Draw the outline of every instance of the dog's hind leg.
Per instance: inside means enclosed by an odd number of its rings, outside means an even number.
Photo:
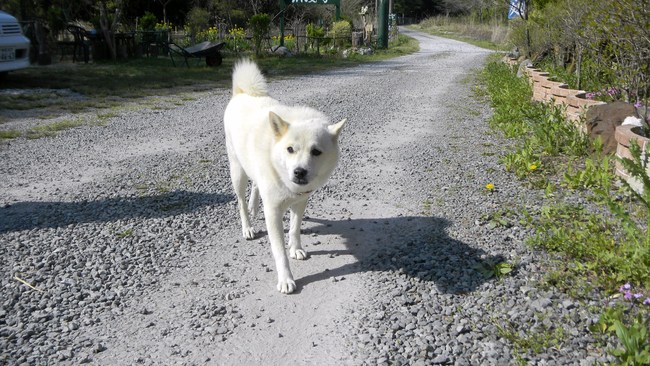
[[[289,242],[289,249],[290,257],[299,260],[305,260],[308,256],[306,252],[302,247],[300,235],[301,233],[301,224],[308,200],[307,196],[291,206],[290,209],[290,219]]]
[[[249,212],[246,206],[245,199],[246,190],[248,183],[248,178],[244,170],[238,163],[231,160],[230,169],[231,178],[237,199],[237,203],[242,225],[242,233],[244,238],[248,240],[254,239],[255,234],[250,222]]]
[[[248,208],[250,215],[251,219],[255,219],[257,217],[260,201],[259,189],[255,183],[253,182],[252,184],[250,196],[248,204]]]
[[[284,243],[284,233],[282,220],[283,214],[287,207],[275,202],[265,200],[266,196],[262,198],[264,202],[263,209],[273,256],[275,261],[278,277],[277,290],[286,294],[291,293],[295,290],[296,285],[291,272],[286,254]]]

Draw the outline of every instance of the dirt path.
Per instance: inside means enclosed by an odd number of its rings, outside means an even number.
[[[249,243],[241,239],[234,223],[217,235],[205,238],[213,247],[159,280],[157,286],[131,301],[125,309],[104,315],[98,326],[87,330],[89,338],[100,338],[106,349],[92,358],[99,364],[119,364],[125,361],[161,364],[294,365],[353,363],[343,324],[359,302],[367,302],[370,295],[363,287],[367,277],[361,274],[359,261],[377,249],[387,235],[395,236],[409,227],[397,218],[418,214],[425,198],[412,190],[414,185],[425,188],[428,182],[408,182],[408,165],[403,164],[404,152],[430,134],[443,134],[448,129],[444,124],[432,125],[435,114],[448,114],[450,106],[440,102],[438,97],[454,90],[481,61],[487,52],[463,44],[408,32],[420,40],[422,50],[415,55],[324,75],[309,76],[281,86],[298,89],[278,90],[272,82],[270,92],[281,100],[290,101],[295,99],[326,111],[333,119],[348,117],[351,127],[344,132],[342,163],[331,183],[313,198],[308,211],[309,218],[303,228],[303,235],[310,259],[303,262],[291,261],[299,288],[292,296],[281,296],[273,286],[275,275],[267,239],[263,236]],[[426,79],[436,81],[429,89],[418,83]],[[263,230],[263,221],[258,221],[257,227]]]

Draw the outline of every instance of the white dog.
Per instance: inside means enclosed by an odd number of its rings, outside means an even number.
[[[283,293],[292,293],[296,288],[285,251],[284,233],[282,220],[285,212],[290,208],[289,251],[291,258],[300,260],[308,258],[300,243],[300,231],[302,219],[310,194],[325,184],[337,164],[339,152],[338,137],[346,119],[332,125],[323,113],[307,107],[287,106],[268,96],[266,81],[256,64],[244,59],[235,65],[233,73],[233,96],[225,111],[224,122],[227,149],[233,186],[237,197],[244,239],[254,239],[254,230],[251,224],[251,216],[255,217],[261,196],[266,224],[278,275],[277,289]],[[253,182],[248,207],[245,203],[245,196],[249,178]]]

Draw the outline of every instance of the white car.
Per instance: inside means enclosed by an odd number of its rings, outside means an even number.
[[[10,71],[29,67],[29,54],[30,40],[23,35],[21,27],[16,18],[3,11],[0,11],[0,75]]]

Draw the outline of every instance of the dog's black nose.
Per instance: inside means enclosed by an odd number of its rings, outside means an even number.
[[[294,170],[294,177],[298,179],[304,179],[308,173],[307,170],[306,170],[302,168],[297,168],[295,169]]]

